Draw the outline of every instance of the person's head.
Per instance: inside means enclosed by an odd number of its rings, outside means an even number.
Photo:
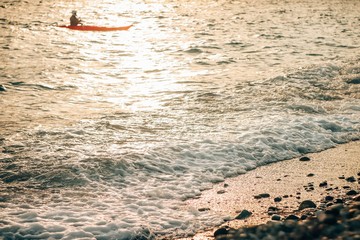
[[[77,14],[77,12],[78,11],[74,10],[71,12],[73,13],[71,14],[76,16]]]

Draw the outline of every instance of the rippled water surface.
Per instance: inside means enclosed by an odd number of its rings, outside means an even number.
[[[90,239],[130,239],[141,236],[148,238],[169,238],[190,234],[202,228],[220,223],[225,216],[217,216],[210,211],[202,212],[184,207],[184,200],[197,197],[213,184],[243,173],[262,165],[318,151],[360,138],[360,66],[359,61],[360,35],[359,0],[293,1],[270,0],[250,1],[241,0],[197,1],[139,1],[81,0],[43,1],[1,0],[0,5],[0,102],[2,107],[0,113],[0,236],[9,239],[21,238]],[[67,23],[73,8],[87,25],[112,26],[134,25],[127,31],[105,32],[84,32],[56,27]]]

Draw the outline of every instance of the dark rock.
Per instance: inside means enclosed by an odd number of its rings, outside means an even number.
[[[339,199],[335,199],[334,202],[334,203],[338,204],[339,203],[343,203],[344,201],[343,200],[338,198]]]
[[[5,86],[1,85],[0,86],[0,93],[2,91],[6,91],[6,90]]]
[[[302,210],[308,208],[316,208],[316,204],[312,201],[310,200],[306,200],[302,202],[299,207],[299,210]]]
[[[224,185],[224,189],[225,188],[229,187],[229,184],[225,183]]]
[[[326,202],[332,201],[334,198],[333,196],[326,196],[325,199]]]
[[[309,157],[305,156],[302,157],[298,160],[303,161],[310,161],[311,159]]]
[[[268,209],[268,211],[278,211],[279,209],[279,208],[272,206],[271,205]]]
[[[220,228],[215,231],[214,234],[215,239],[219,239],[218,238],[228,234],[229,230],[228,228],[222,227],[224,228]]]
[[[306,176],[308,177],[312,177],[316,174],[310,173]]]
[[[255,195],[254,198],[257,199],[261,199],[261,196],[257,195]]]
[[[273,215],[271,218],[271,220],[278,221],[282,220],[281,219],[281,216],[277,215]]]
[[[268,215],[271,215],[279,211],[279,208],[272,206],[271,205],[268,209],[268,213],[273,213]]]
[[[326,187],[328,185],[327,181],[324,181],[320,183],[319,186],[320,187]]]
[[[282,197],[276,197],[275,199],[274,197],[274,202],[280,202],[282,199]]]
[[[348,79],[346,82],[349,84],[360,84],[360,77],[354,77],[356,78]]]
[[[295,221],[299,220],[299,217],[295,215],[292,214],[288,216],[284,219],[287,220],[295,220]]]
[[[219,190],[218,192],[217,190],[217,194],[223,194],[227,191],[223,190]]]
[[[270,197],[270,194],[266,193],[263,193],[258,195],[262,198],[266,198]]]
[[[357,195],[358,193],[358,192],[354,190],[351,190],[347,192],[346,195],[351,196]]]
[[[235,219],[242,220],[247,218],[251,216],[252,214],[253,213],[247,210],[242,210],[238,216],[236,217],[235,218]]]
[[[356,182],[356,178],[353,176],[346,178],[345,180],[349,182]]]
[[[343,175],[338,177],[340,179],[345,179],[345,176]]]
[[[10,197],[8,196],[0,196],[0,202],[5,202],[10,200]]]
[[[207,211],[211,210],[209,209],[211,208],[199,208],[198,211],[202,212]]]
[[[266,193],[261,193],[263,194],[255,195],[254,198],[257,199],[266,198],[270,197],[270,194]]]

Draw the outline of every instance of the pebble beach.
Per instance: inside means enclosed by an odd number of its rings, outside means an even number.
[[[229,217],[225,219],[222,225],[197,234],[190,238],[186,238],[182,240],[239,239],[360,239],[360,201],[359,191],[360,169],[360,141],[345,144],[319,153],[314,153],[298,158],[272,164],[259,168],[215,186],[212,190],[205,192],[199,199],[188,201],[189,206],[208,211],[216,211],[222,214],[227,212]],[[249,187],[244,189],[244,180]]]

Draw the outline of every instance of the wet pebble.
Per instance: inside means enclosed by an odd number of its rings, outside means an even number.
[[[349,177],[345,179],[347,182],[356,182],[356,178],[353,176]]]
[[[309,157],[305,156],[302,157],[298,160],[303,161],[310,161],[311,159]]]
[[[346,195],[354,196],[358,194],[358,192],[354,190],[351,190],[347,192]]]
[[[197,210],[201,212],[208,211],[210,210],[210,208],[207,208],[203,207],[205,208],[200,208]]]
[[[262,193],[262,194],[255,195],[254,197],[255,199],[268,198],[270,197],[270,194],[266,193]]]
[[[298,216],[291,214],[292,215],[288,215],[285,219],[286,220],[295,220],[296,221],[300,219]]]
[[[327,181],[324,181],[320,183],[319,186],[320,187],[327,187],[328,185]]]
[[[324,200],[327,202],[335,200],[334,199],[334,197],[332,196],[326,196]]]
[[[242,220],[247,218],[251,216],[252,214],[253,213],[247,210],[242,210],[239,215],[235,217],[235,219]]]
[[[223,190],[219,190],[218,192],[217,190],[217,194],[223,194],[227,191]]]
[[[273,215],[271,218],[271,220],[278,221],[282,220],[281,219],[281,216],[277,215]]]
[[[312,201],[310,200],[306,200],[302,202],[301,203],[299,207],[299,210],[302,210],[308,208],[316,208],[316,204]]]

